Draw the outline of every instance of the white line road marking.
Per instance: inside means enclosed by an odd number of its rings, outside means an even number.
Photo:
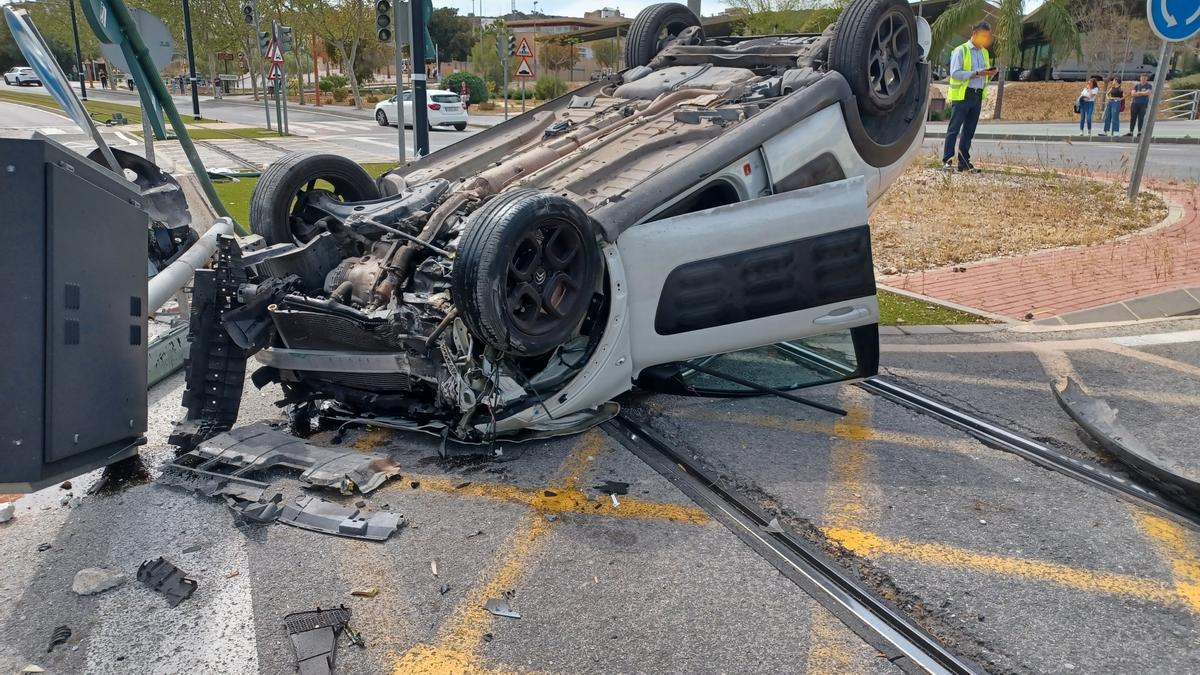
[[[327,137],[320,140],[349,140],[376,145],[389,148],[397,151],[399,146],[398,141],[390,143],[360,136],[346,138],[344,137]],[[411,145],[407,147],[408,152],[413,152]]]
[[[141,145],[142,141],[132,136],[116,130],[115,135],[122,140],[125,144],[130,145]]]
[[[1109,338],[1109,341],[1122,346],[1132,347],[1200,342],[1200,330],[1192,330],[1176,332],[1151,334]]]

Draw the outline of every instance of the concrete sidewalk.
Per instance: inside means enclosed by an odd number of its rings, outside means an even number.
[[[882,284],[1017,320],[1039,320],[1138,299],[1176,289],[1200,287],[1200,185],[1171,183],[1149,185],[1165,196],[1171,209],[1166,219],[1156,227],[1102,244],[1051,249],[1014,257],[1002,258],[880,278]],[[1108,320],[1134,319],[1128,312],[1116,307]]]
[[[1078,122],[1004,122],[980,121],[975,139],[998,140],[1053,141],[1117,143],[1133,143],[1136,139],[1126,136],[1099,136],[1104,127],[1098,120],[1094,122],[1092,136],[1080,136]],[[1156,143],[1200,144],[1200,120],[1160,120],[1155,123],[1153,138]],[[930,138],[944,138],[949,122],[927,122],[925,135]],[[1122,115],[1121,135],[1129,131],[1127,113]]]

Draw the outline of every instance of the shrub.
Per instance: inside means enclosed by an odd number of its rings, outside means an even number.
[[[349,90],[344,86],[335,88],[332,92],[333,100],[338,103],[342,102],[346,100],[349,94]]]
[[[332,74],[321,78],[319,85],[321,91],[328,92],[332,92],[340,88],[344,88],[348,86],[349,82],[348,78],[340,74]]]
[[[380,97],[372,93],[365,96],[364,99],[366,103],[371,104],[376,104],[381,100]]]
[[[478,109],[484,111],[491,111],[496,109],[496,104],[489,99],[488,99],[478,104]]]
[[[559,77],[552,75],[544,75],[538,78],[534,91],[537,99],[546,100],[556,98],[566,93],[567,89],[567,84]]]
[[[487,100],[489,95],[487,84],[479,76],[465,72],[458,72],[450,75],[442,80],[442,88],[457,93],[461,91],[462,82],[466,83],[468,91],[468,103],[473,104],[478,104]]]
[[[527,87],[523,93],[518,86],[510,88],[505,97],[510,100],[532,99],[537,98],[535,90]]]
[[[1171,88],[1176,91],[1200,89],[1200,73],[1191,75],[1183,77],[1177,77],[1169,81]]]

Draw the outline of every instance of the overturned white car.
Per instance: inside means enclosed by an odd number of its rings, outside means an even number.
[[[821,34],[706,38],[697,18],[681,4],[655,4],[638,15],[627,36],[627,69],[373,180],[357,164],[332,155],[291,155],[268,168],[255,190],[250,224],[267,245],[259,251],[224,245],[217,268],[197,278],[187,407],[195,429],[209,434],[232,425],[242,382],[237,362],[251,353],[261,364],[254,381],[281,383],[296,431],[305,432],[314,416],[429,431],[464,442],[576,431],[615,414],[613,398],[637,384],[681,393],[735,395],[753,390],[724,381],[721,372],[781,389],[875,373],[877,306],[866,215],[921,145],[927,100],[928,26],[901,0],[852,0],[839,21]]]

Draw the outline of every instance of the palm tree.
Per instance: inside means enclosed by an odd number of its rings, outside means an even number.
[[[999,85],[993,118],[999,119],[1002,106],[1006,66],[1020,60],[1026,0],[999,0],[998,7],[985,0],[959,0],[933,21],[931,54],[939,54],[966,29],[987,14],[994,14],[993,33],[995,39],[992,51],[1000,65]],[[1045,0],[1037,11],[1036,22],[1051,46],[1052,51],[1071,52],[1081,56],[1080,34],[1066,0]]]

